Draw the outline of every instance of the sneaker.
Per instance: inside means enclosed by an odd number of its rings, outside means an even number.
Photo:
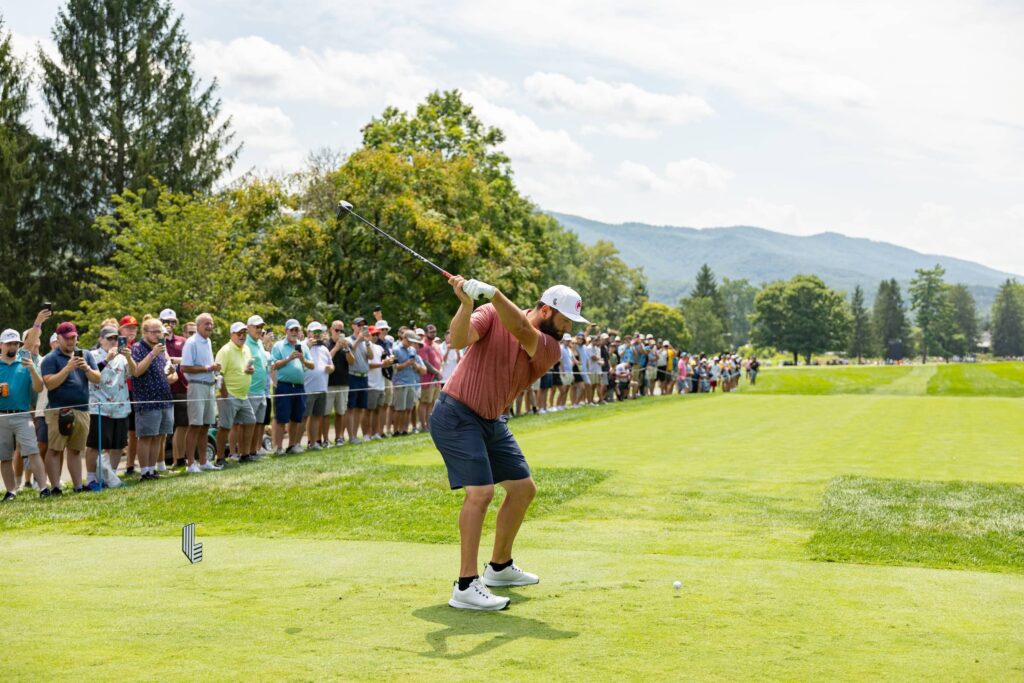
[[[494,571],[489,562],[485,567],[481,580],[487,587],[523,586],[537,584],[540,580],[537,575],[525,572],[517,567],[514,563],[508,567],[500,571]]]
[[[278,457],[283,456],[286,454],[285,450],[281,448],[277,448],[274,452],[274,456]]]
[[[84,485],[79,487],[76,487],[72,490],[76,493],[81,493],[88,492],[88,489]]]
[[[175,468],[183,468],[187,467],[187,460],[182,458],[177,460],[174,465]]]
[[[300,445],[295,445],[293,446],[289,446],[285,453],[288,454],[301,454],[306,450]]]
[[[160,460],[157,464],[156,469],[157,472],[165,472],[167,471],[167,467],[164,461]]]
[[[97,492],[101,491],[102,487],[98,481],[93,481],[86,485],[85,489],[91,492]]]
[[[135,467],[127,467],[125,473],[126,476],[135,474]]]
[[[258,452],[253,454],[249,454],[249,460],[252,462],[258,462],[262,460],[265,454]]]
[[[340,438],[336,438],[335,441],[335,446],[343,446],[345,443],[344,439]]]
[[[321,445],[317,442],[311,442],[308,447],[307,450],[312,451],[317,451],[321,450]]]
[[[208,462],[200,466],[200,471],[220,471],[223,467],[211,462]]]
[[[51,494],[50,489],[46,488],[44,488],[39,491],[39,496],[42,498],[49,497]]]
[[[241,462],[241,456],[238,454],[230,454],[224,459],[223,463],[228,461],[235,463]],[[219,459],[218,464],[222,463]]]
[[[362,442],[363,441],[361,438],[357,437],[353,437],[349,442],[351,444],[358,444]]]
[[[192,474],[201,473],[202,471],[197,463],[193,463],[193,464],[187,467],[186,472]]]
[[[16,494],[14,492],[8,491],[0,502],[7,502],[15,499],[16,498]]]
[[[160,472],[159,468],[158,470],[151,472],[150,473],[150,477],[152,480],[156,480],[161,478]]]
[[[505,610],[509,606],[510,598],[493,595],[479,579],[474,579],[465,591],[459,590],[458,580],[454,582],[452,594],[449,605],[454,608],[493,611]]]
[[[542,408],[539,410],[539,414],[546,414],[548,411],[546,409]]]
[[[50,494],[53,496],[62,496],[63,492],[61,488],[59,487],[54,487],[50,490]]]
[[[153,479],[155,479],[155,475],[148,472],[145,472],[141,474],[140,478],[140,482],[145,481],[149,481]]]
[[[237,461],[241,463],[247,463],[251,462],[253,458],[251,455],[247,454],[246,455],[242,455],[237,457]]]
[[[218,459],[215,464],[216,469],[223,469],[225,466],[226,468],[227,460],[223,458],[222,459]]]

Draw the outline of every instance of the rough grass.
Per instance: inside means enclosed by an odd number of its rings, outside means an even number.
[[[832,481],[823,499],[818,525],[808,545],[814,560],[899,564],[999,571],[1024,571],[1024,486],[1014,484],[919,481],[857,477],[838,477]]]

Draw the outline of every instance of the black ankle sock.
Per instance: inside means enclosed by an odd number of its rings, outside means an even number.
[[[460,591],[464,591],[468,589],[473,580],[480,578],[477,574],[473,576],[465,577],[459,577],[458,582]]]
[[[494,571],[501,571],[509,567],[513,564],[513,560],[511,559],[506,562],[501,563],[489,562],[489,564]]]

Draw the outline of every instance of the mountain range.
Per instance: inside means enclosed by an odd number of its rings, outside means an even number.
[[[575,232],[586,245],[602,240],[614,243],[624,261],[632,267],[642,267],[646,275],[651,299],[673,305],[688,291],[701,265],[707,263],[718,278],[745,279],[757,285],[802,274],[817,274],[831,287],[849,294],[858,283],[864,290],[866,299],[871,302],[881,280],[895,278],[901,284],[905,301],[910,301],[906,287],[918,268],[930,268],[937,264],[946,269],[945,282],[966,284],[970,289],[983,316],[987,314],[999,285],[1009,277],[1024,281],[1021,276],[999,271],[977,263],[952,257],[926,254],[892,244],[828,232],[807,236],[794,236],[756,227],[742,226],[699,229],[638,223],[608,224],[568,214],[548,212],[566,228]]]

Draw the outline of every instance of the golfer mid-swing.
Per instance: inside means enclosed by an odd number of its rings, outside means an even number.
[[[528,464],[503,415],[516,396],[544,374],[561,358],[559,339],[571,329],[573,321],[583,323],[580,294],[567,286],[557,285],[546,290],[534,308],[523,312],[492,285],[454,275],[449,280],[461,304],[450,325],[452,348],[470,347],[442,391],[429,420],[431,435],[444,460],[451,489],[465,488],[465,498],[459,517],[461,545],[461,567],[449,604],[459,609],[500,610],[508,606],[510,598],[493,595],[487,587],[531,585],[539,582],[538,576],[521,570],[512,561],[512,545],[536,490]],[[497,516],[494,550],[481,578],[476,571],[483,520],[497,482],[507,491]],[[480,297],[493,301],[474,311],[474,299]]]

